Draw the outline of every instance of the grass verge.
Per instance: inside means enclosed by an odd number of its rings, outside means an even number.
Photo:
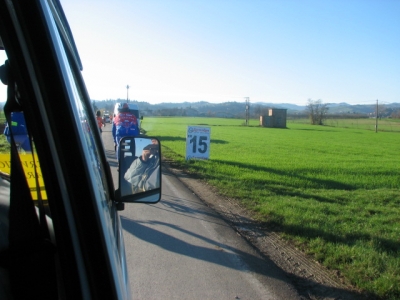
[[[6,139],[6,136],[4,134],[0,134],[0,153],[9,153],[10,151],[10,145]]]

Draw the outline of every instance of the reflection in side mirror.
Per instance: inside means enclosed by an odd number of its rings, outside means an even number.
[[[123,137],[120,142],[119,165],[119,187],[116,193],[117,197],[117,202],[126,202],[155,203],[159,201],[161,197],[161,150],[159,140],[155,138],[145,137]]]

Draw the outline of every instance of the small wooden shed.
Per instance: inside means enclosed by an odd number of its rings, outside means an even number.
[[[287,109],[282,109],[270,108],[272,109],[268,109],[268,115],[264,115],[260,116],[260,126],[274,128],[286,128],[287,116]]]

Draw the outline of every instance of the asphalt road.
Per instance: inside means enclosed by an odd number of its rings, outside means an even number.
[[[286,275],[270,261],[264,258],[213,211],[209,208],[189,190],[174,176],[165,167],[162,171],[162,200],[156,204],[125,204],[125,210],[120,213],[123,228],[129,275],[133,299],[288,299],[301,299],[296,291],[288,281]],[[107,124],[103,131],[103,141],[112,170],[115,187],[118,187],[117,178],[116,161],[111,132],[111,124]]]

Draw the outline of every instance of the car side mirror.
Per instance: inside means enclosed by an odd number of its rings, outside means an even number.
[[[120,139],[119,156],[119,181],[119,186],[116,192],[116,201],[130,203],[157,203],[161,197],[161,149],[159,139],[150,137],[136,137],[131,136]]]
[[[140,120],[143,120],[143,115],[141,115],[140,118]]]

